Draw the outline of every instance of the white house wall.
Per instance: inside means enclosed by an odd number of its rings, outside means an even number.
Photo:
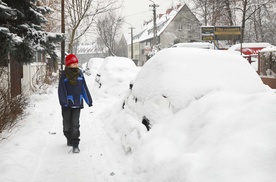
[[[21,80],[22,90],[23,94],[30,95],[31,93],[31,68],[30,64],[25,64],[27,65],[23,65],[23,78],[21,78]]]
[[[160,35],[160,38],[161,48],[171,47],[174,43],[174,42],[177,38],[180,42],[188,42],[201,41],[200,37],[200,33],[201,29],[200,30],[201,25],[195,15],[191,12],[189,8],[185,5],[178,13],[166,28]],[[190,29],[187,28],[190,27]]]
[[[8,72],[9,74],[8,69],[10,68],[6,67],[0,67],[0,73],[1,71],[0,77],[1,75],[0,80],[0,88],[9,88],[9,79],[8,74],[9,76]]]

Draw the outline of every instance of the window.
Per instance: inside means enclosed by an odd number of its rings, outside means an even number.
[[[187,26],[187,30],[190,31],[192,28],[191,24],[188,24]]]
[[[179,31],[183,30],[183,25],[181,24],[178,25],[178,29]]]

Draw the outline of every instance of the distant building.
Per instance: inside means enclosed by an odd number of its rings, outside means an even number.
[[[107,50],[103,48],[102,47],[97,45],[97,43],[92,43],[94,44],[84,45],[79,45],[77,48],[77,54],[76,54],[79,60],[80,64],[83,64],[87,62],[91,58],[104,58],[108,56]]]
[[[138,65],[143,65],[148,58],[148,54],[152,51],[153,47],[160,49],[171,47],[173,44],[183,42],[196,42],[201,41],[201,37],[200,33],[201,29],[201,24],[199,21],[186,4],[178,5],[174,8],[170,8],[163,14],[158,15],[156,18],[156,22],[157,34],[156,38],[154,38],[154,28],[152,20],[144,23],[144,26],[142,30],[133,36],[133,58],[138,60]],[[130,57],[131,51],[131,44],[128,40],[128,57]]]

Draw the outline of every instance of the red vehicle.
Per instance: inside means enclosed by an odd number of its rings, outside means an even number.
[[[236,44],[232,46],[227,50],[232,51],[236,51],[240,52],[242,49],[242,55],[246,58],[247,58],[250,63],[252,62],[252,57],[256,57],[257,59],[257,56],[260,50],[267,47],[272,46],[271,44],[267,43],[244,43],[240,44]]]
[[[273,46],[271,44],[267,43],[242,43],[242,45],[240,44],[236,44],[230,47],[228,50],[233,51],[239,51],[239,53],[242,48],[242,52],[245,56],[246,55],[258,54],[259,51],[264,48],[269,46]]]

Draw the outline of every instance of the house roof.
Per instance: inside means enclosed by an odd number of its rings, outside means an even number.
[[[82,45],[78,46],[77,50],[77,54],[88,54],[91,53],[89,54],[96,52],[96,48],[95,44],[91,44],[93,45]]]
[[[98,53],[102,53],[108,49],[102,49],[96,44],[98,43],[91,43],[93,44],[83,45],[79,45],[77,48],[77,54],[91,54]]]
[[[163,32],[175,17],[179,12],[186,4],[180,5],[180,4],[173,8],[167,9],[167,10],[164,14],[160,14],[156,19],[157,31],[157,36],[158,36],[163,33]],[[149,39],[153,38],[154,34],[153,33],[153,20],[149,20],[151,21],[145,21],[142,30],[134,35],[133,38],[133,42],[140,42]]]

